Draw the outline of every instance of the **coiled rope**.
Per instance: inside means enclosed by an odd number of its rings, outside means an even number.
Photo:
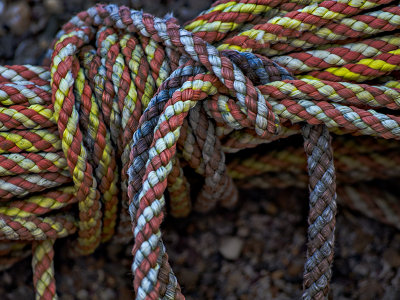
[[[23,258],[27,245],[32,245],[36,299],[56,299],[53,260],[55,239],[78,233],[72,248],[76,254],[91,254],[101,243],[112,239],[127,242],[134,236],[132,271],[134,275],[133,285],[137,299],[184,299],[181,289],[169,264],[160,229],[166,208],[165,190],[169,196],[169,212],[176,217],[187,216],[192,208],[189,183],[184,174],[184,167],[189,167],[204,178],[204,184],[192,207],[204,213],[219,205],[230,208],[237,202],[238,194],[231,176],[247,181],[242,185],[257,186],[256,176],[263,175],[262,184],[303,185],[307,180],[302,172],[304,159],[297,150],[263,154],[232,162],[226,167],[225,154],[301,133],[303,137],[309,178],[310,202],[307,258],[305,263],[303,299],[325,299],[328,295],[333,255],[336,203],[336,184],[330,133],[362,135],[398,140],[400,135],[399,117],[400,89],[398,69],[400,56],[400,6],[392,0],[326,1],[220,0],[182,29],[171,15],[162,19],[137,11],[113,5],[98,5],[72,18],[59,33],[49,54],[50,67],[22,66],[0,66],[0,237],[4,242],[4,255]],[[350,168],[360,176],[353,181],[400,176],[400,171],[381,151],[397,152],[398,143],[391,141],[361,139],[360,143],[338,137],[340,148],[337,156],[338,176],[341,182]],[[379,220],[398,226],[400,211],[391,194],[377,198],[357,197],[351,185],[338,188],[345,191],[344,202]],[[284,174],[280,163],[293,168]],[[271,170],[282,177],[267,176]]]

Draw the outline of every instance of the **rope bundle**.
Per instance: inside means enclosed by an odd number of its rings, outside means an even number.
[[[55,239],[78,233],[72,248],[76,254],[91,254],[100,243],[112,239],[127,242],[134,237],[132,270],[134,274],[133,284],[137,299],[184,299],[181,289],[169,264],[160,229],[167,205],[164,192],[168,191],[168,210],[175,217],[187,216],[192,208],[204,213],[217,206],[232,207],[239,198],[231,175],[250,187],[258,184],[255,175],[269,176],[271,171],[283,176],[260,181],[265,184],[302,185],[308,180],[301,171],[305,162],[298,150],[263,154],[226,164],[225,154],[301,133],[304,139],[310,188],[309,239],[304,276],[304,299],[324,299],[328,295],[333,253],[336,206],[336,184],[330,133],[362,135],[398,140],[400,135],[399,117],[400,89],[398,76],[400,38],[396,32],[400,25],[400,6],[391,0],[357,1],[336,0],[232,1],[220,0],[182,29],[171,15],[163,19],[115,5],[99,5],[77,15],[60,31],[49,55],[50,67],[0,66],[0,234],[4,256],[24,257],[27,245],[32,245],[35,289],[38,300],[56,298],[53,263]],[[346,172],[353,170],[359,175],[354,181],[399,177],[400,171],[382,152],[396,153],[398,145],[395,141],[363,139],[359,142],[338,138],[339,150],[337,157],[338,179],[347,183]],[[349,196],[342,196],[345,202],[375,218],[397,226],[399,214],[393,213],[387,203],[395,205],[393,211],[400,212],[391,195],[379,199],[355,197],[350,186],[343,186]],[[204,178],[204,184],[192,205],[190,198],[189,182],[183,173],[186,166]],[[293,168],[284,174],[282,164]]]

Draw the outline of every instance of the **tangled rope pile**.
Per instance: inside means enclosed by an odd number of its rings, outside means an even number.
[[[91,254],[101,243],[112,239],[127,243],[134,236],[132,271],[134,275],[133,284],[137,299],[184,299],[181,289],[169,264],[160,229],[167,205],[164,192],[168,191],[168,211],[175,217],[187,216],[192,208],[188,181],[183,168],[191,168],[204,178],[204,184],[192,205],[197,211],[206,212],[218,205],[231,208],[237,201],[238,193],[231,177],[237,178],[242,185],[303,186],[307,180],[302,171],[306,163],[297,149],[288,149],[274,153],[260,153],[247,159],[234,160],[226,167],[225,154],[301,133],[303,137],[309,178],[310,202],[307,258],[304,273],[304,299],[325,299],[328,294],[333,254],[336,201],[336,184],[330,133],[362,135],[398,140],[400,135],[398,110],[400,101],[399,63],[400,59],[400,6],[392,0],[326,0],[220,0],[182,29],[171,15],[163,19],[115,5],[99,5],[77,15],[60,31],[49,54],[50,67],[6,66],[0,68],[0,210],[1,264],[4,269],[28,254],[27,247],[32,244],[34,279],[37,299],[56,299],[53,263],[55,239],[77,234],[71,249],[77,254]],[[337,155],[338,179],[346,184],[338,188],[344,202],[372,217],[398,227],[400,211],[393,195],[380,193],[380,198],[357,196],[349,182],[361,182],[374,178],[384,179],[400,176],[397,161],[398,142],[365,138],[337,138],[333,141],[339,145]],[[388,151],[394,155],[394,162],[388,157]]]

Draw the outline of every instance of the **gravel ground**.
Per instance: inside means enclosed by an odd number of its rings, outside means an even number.
[[[233,211],[219,210],[206,215],[194,214],[187,219],[177,220],[167,218],[163,225],[164,237],[171,263],[188,299],[294,299],[300,296],[305,250],[307,207],[307,192],[303,190],[276,190],[242,191],[240,205]],[[331,293],[332,299],[400,299],[400,232],[340,207],[337,224],[336,252]],[[97,1],[59,1],[55,0],[33,1],[0,1],[0,64],[39,64],[50,42],[61,25],[77,12],[92,5]],[[56,280],[60,299],[130,299],[133,295],[131,286],[130,255],[131,246],[122,246],[114,244],[103,245],[94,255],[80,258],[69,258],[65,240],[56,242]],[[182,22],[190,19],[209,6],[211,1],[190,0],[111,1],[161,16],[170,11]],[[8,270],[0,273],[0,299],[33,299],[32,276],[29,257]]]
[[[207,215],[195,214],[186,219],[180,220],[167,219],[163,226],[164,238],[173,268],[182,286],[187,299],[298,299],[300,295],[305,249],[307,202],[307,194],[305,190],[262,190],[242,191],[240,205],[233,211],[216,211]],[[400,299],[400,233],[394,229],[340,208],[338,217],[336,251],[331,292],[332,299]],[[56,280],[60,299],[132,299],[130,264],[130,246],[123,246],[112,244],[102,246],[94,255],[80,258],[70,258],[65,251],[65,241],[59,240],[56,245]],[[0,291],[1,299],[33,299],[32,279],[29,257],[9,270],[0,273]]]

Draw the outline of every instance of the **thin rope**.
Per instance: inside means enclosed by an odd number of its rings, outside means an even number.
[[[329,283],[332,275],[331,268],[334,252],[334,236],[336,208],[336,194],[335,171],[333,161],[333,155],[331,145],[331,140],[328,129],[323,125],[314,126],[307,125],[303,126],[304,146],[307,157],[308,171],[310,178],[310,182],[309,186],[310,192],[310,208],[308,220],[309,225],[308,230],[308,238],[307,259],[305,264],[304,281],[304,288],[303,299],[323,299],[328,296],[329,288]]]

